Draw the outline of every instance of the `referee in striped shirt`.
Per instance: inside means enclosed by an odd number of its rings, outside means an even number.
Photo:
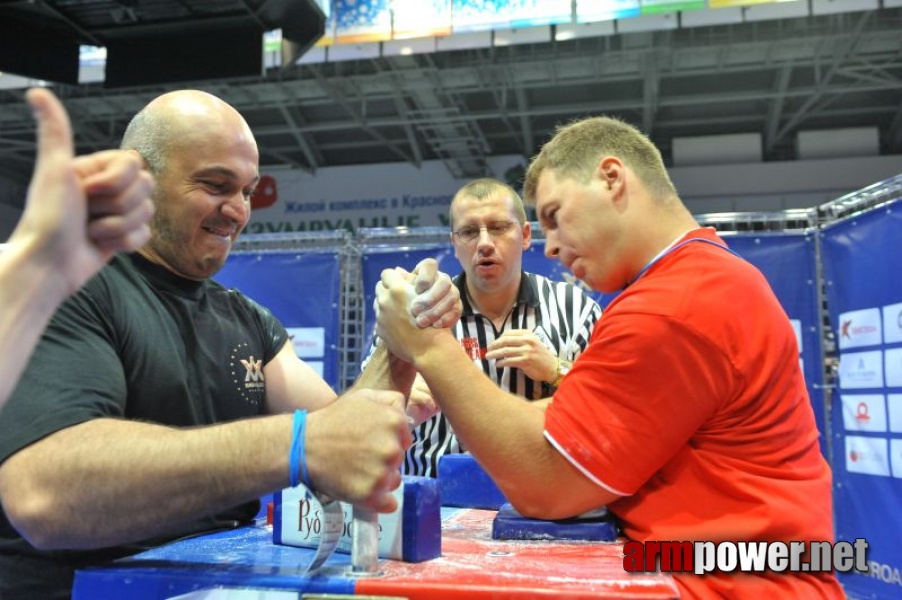
[[[463,314],[452,330],[464,350],[500,388],[530,400],[549,399],[571,364],[587,345],[593,328],[602,313],[599,305],[575,285],[551,280],[522,270],[522,254],[531,244],[531,230],[521,198],[511,186],[493,179],[483,178],[468,183],[455,194],[450,207],[451,241],[464,272],[454,278],[463,303]],[[416,423],[413,443],[407,452],[402,470],[406,475],[437,476],[437,464],[442,455],[465,452],[444,415],[440,413],[424,381],[418,376],[408,401],[408,413]]]

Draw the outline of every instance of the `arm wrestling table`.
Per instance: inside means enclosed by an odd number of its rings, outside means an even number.
[[[98,600],[127,598],[135,600],[165,600],[192,592],[212,589],[255,590],[254,598],[265,599],[267,589],[283,598],[286,591],[295,592],[297,600],[308,594],[371,595],[413,599],[438,598],[451,600],[553,598],[582,599],[678,599],[678,590],[670,575],[658,573],[632,574],[622,570],[622,542],[504,541],[491,539],[493,511],[473,509],[442,508],[442,557],[419,563],[380,559],[381,577],[357,578],[350,573],[350,555],[334,553],[322,568],[312,573],[303,573],[315,550],[272,544],[272,527],[259,520],[257,525],[178,541],[106,565],[77,571],[72,600]]]

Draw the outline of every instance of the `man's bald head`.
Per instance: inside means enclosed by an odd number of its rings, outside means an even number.
[[[253,134],[243,117],[230,105],[214,95],[198,90],[180,90],[164,94],[152,100],[131,120],[122,138],[121,148],[135,150],[143,157],[152,173],[158,175],[165,170],[171,151],[176,148],[204,142],[206,136],[220,135],[224,132],[233,132],[253,140]]]

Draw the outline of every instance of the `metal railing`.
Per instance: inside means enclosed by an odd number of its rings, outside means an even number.
[[[820,223],[824,224],[837,222],[889,204],[902,199],[902,174],[900,174],[846,195],[817,207]]]

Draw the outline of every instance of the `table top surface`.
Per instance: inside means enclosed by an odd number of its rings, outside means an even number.
[[[127,597],[139,600],[164,600],[199,590],[215,588],[301,591],[307,593],[384,595],[411,599],[424,598],[472,599],[485,598],[581,598],[658,599],[679,597],[678,589],[670,575],[658,573],[627,574],[622,567],[622,542],[536,541],[504,541],[491,539],[493,511],[443,508],[442,513],[442,557],[416,564],[380,559],[380,576],[362,578],[350,573],[350,555],[335,552],[319,570],[308,574],[307,568],[314,558],[315,550],[272,544],[272,527],[259,520],[257,525],[177,541],[104,566],[81,570],[77,573],[72,600]]]

